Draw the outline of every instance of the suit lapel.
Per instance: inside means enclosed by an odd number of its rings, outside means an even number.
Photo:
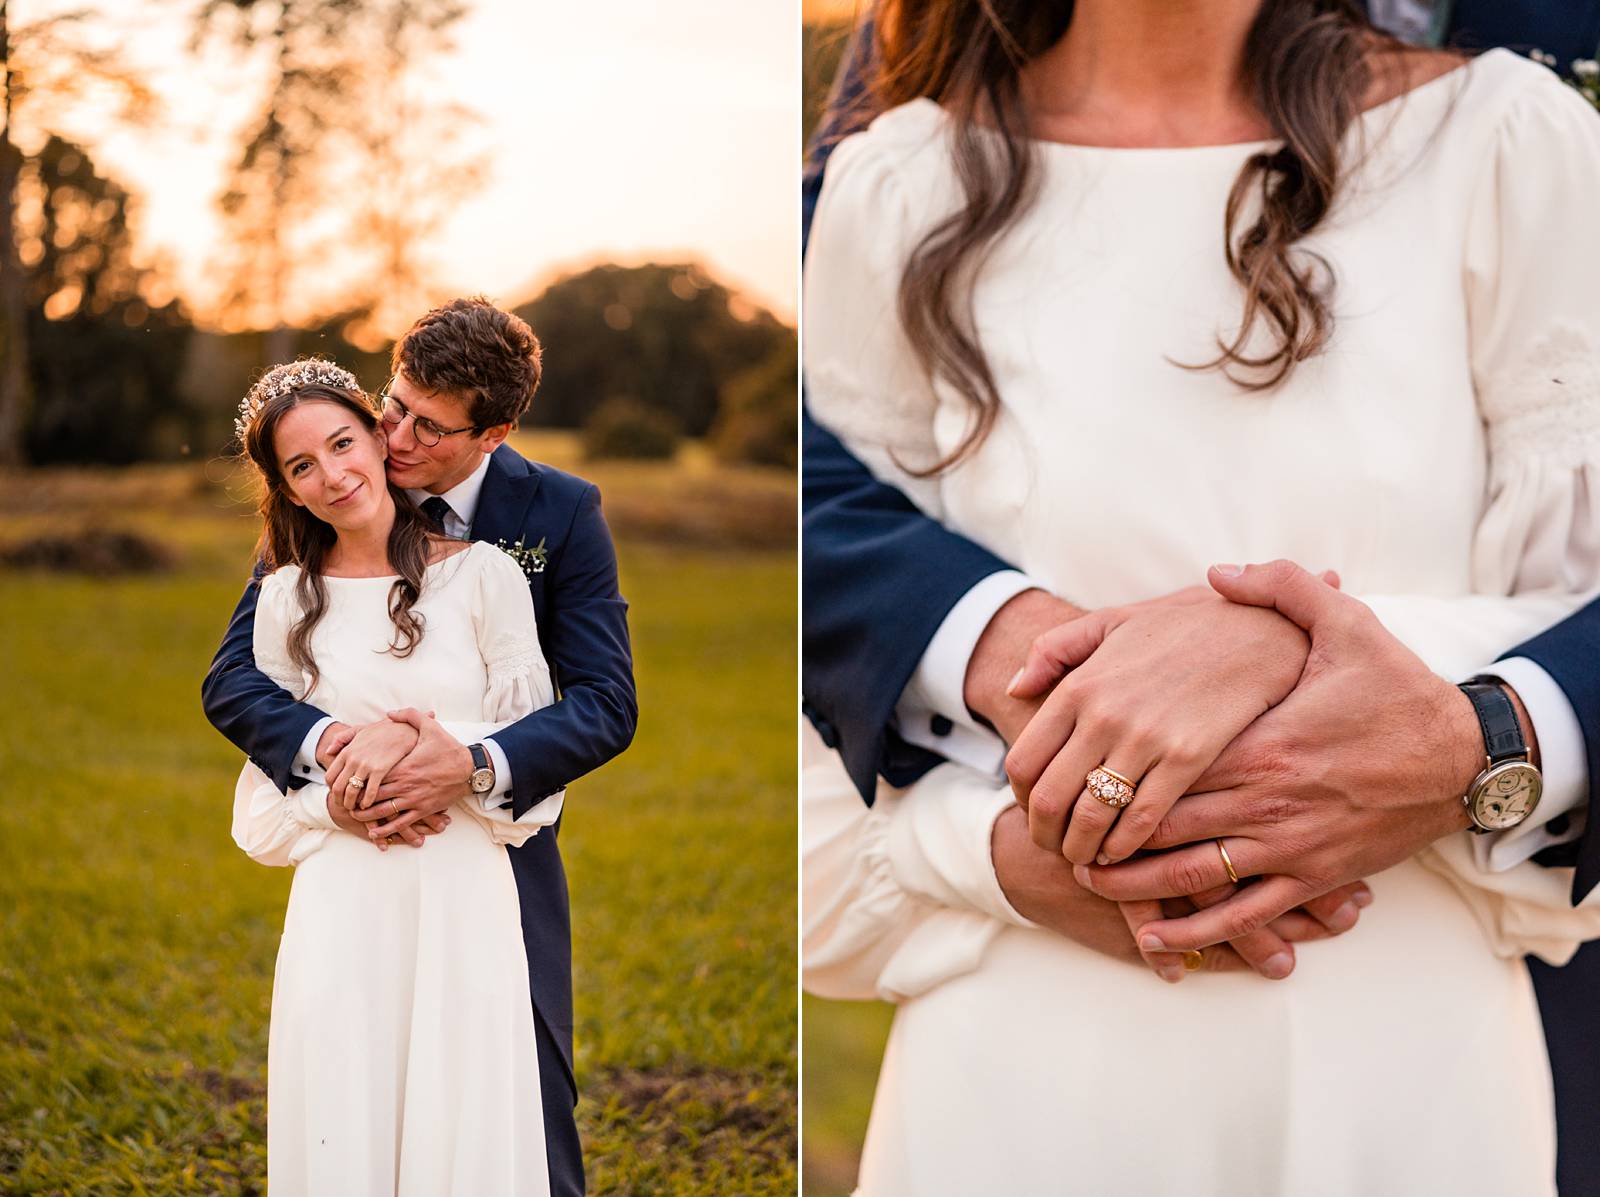
[[[514,544],[522,535],[528,511],[539,488],[541,477],[539,471],[507,445],[501,445],[491,457],[470,532],[471,540]]]

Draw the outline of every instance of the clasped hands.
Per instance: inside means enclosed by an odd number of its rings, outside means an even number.
[[[1364,605],[1337,590],[1338,580],[1283,561],[1259,567],[1213,566],[1208,583],[1157,600],[1084,614],[1037,590],[1014,599],[983,634],[967,678],[967,702],[1012,745],[1005,765],[1019,804],[995,826],[992,843],[997,876],[1017,910],[1035,921],[1114,955],[1141,956],[1163,979],[1181,980],[1186,967],[1250,967],[1272,979],[1287,977],[1295,965],[1294,944],[1347,931],[1373,896],[1363,881],[1469,822],[1459,799],[1482,763],[1481,738],[1467,699],[1390,635]],[[1136,783],[1133,800],[1120,810],[1090,795],[1084,778],[1101,765]],[[1022,668],[1001,682],[995,667],[1015,661],[1019,630],[1033,633]]]
[[[389,712],[385,719],[359,727],[335,722],[324,731],[317,746],[317,760],[326,770],[329,814],[342,829],[368,837],[381,851],[398,841],[420,848],[426,836],[441,832],[452,822],[447,810],[469,792],[468,780],[473,768],[468,749],[443,729],[431,713],[410,708]]]

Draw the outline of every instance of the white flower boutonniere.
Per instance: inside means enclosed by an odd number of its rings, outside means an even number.
[[[545,538],[542,537],[536,546],[527,546],[522,537],[513,545],[502,539],[497,542],[497,547],[508,554],[518,563],[525,575],[531,579],[534,575],[543,573],[546,569],[548,557]]]

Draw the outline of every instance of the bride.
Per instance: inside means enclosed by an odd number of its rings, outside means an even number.
[[[1165,596],[1201,581],[1209,563],[1287,558],[1333,569],[1436,672],[1456,678],[1575,608],[1600,582],[1600,393],[1597,389],[1600,121],[1546,70],[1501,50],[1470,61],[1406,50],[1371,29],[1358,5],[1340,0],[884,0],[863,121],[831,155],[806,257],[804,365],[812,414],[924,511],[1089,610]],[[898,1001],[862,1158],[861,1197],[967,1193],[1500,1195],[1553,1193],[1554,1147],[1549,1065],[1524,953],[1560,962],[1600,930],[1600,909],[1568,906],[1566,870],[1482,871],[1463,831],[1369,881],[1376,900],[1355,932],[1304,949],[1293,977],[1275,984],[1245,973],[1204,975],[1178,987],[1028,923],[997,892],[984,832],[1013,800],[1004,783],[951,763],[864,808],[838,759],[811,735],[802,786],[806,981],[817,993]]]
[[[255,860],[296,867],[276,969],[269,1050],[268,1165],[273,1190],[299,1194],[544,1195],[549,1192],[533,1020],[517,890],[504,844],[520,844],[558,816],[563,795],[552,795],[517,820],[494,804],[472,797],[457,805],[460,818],[441,815],[423,847],[384,851],[359,832],[324,784],[309,784],[286,796],[252,763],[238,779],[233,837]],[[531,595],[519,565],[491,545],[435,536],[409,498],[385,479],[386,444],[376,413],[352,375],[328,361],[306,359],[270,369],[241,404],[239,437],[261,485],[263,576],[254,628],[254,660],[279,686],[354,725],[377,721],[400,708],[423,708],[480,736],[553,701],[553,687],[537,637]]]

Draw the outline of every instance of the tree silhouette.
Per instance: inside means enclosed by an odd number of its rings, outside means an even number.
[[[765,310],[746,303],[694,264],[634,266],[602,265],[557,281],[535,300],[516,309],[545,344],[544,380],[529,417],[534,425],[581,428],[605,401],[626,397],[670,415],[687,436],[704,436],[717,418],[724,386],[743,372],[782,352],[794,355],[794,333]]]
[[[147,121],[155,105],[149,88],[119,60],[115,51],[93,45],[84,33],[95,14],[91,9],[81,8],[33,20],[26,25],[12,24],[6,0],[0,1],[0,112],[5,120],[0,132],[0,465],[21,465],[25,459],[25,433],[32,401],[30,319],[26,294],[29,269],[18,252],[17,188],[32,155],[25,148],[29,143],[46,144],[47,133],[92,93],[102,112],[110,96],[114,115],[125,121]]]
[[[439,157],[469,123],[462,108],[413,99],[410,89],[432,58],[451,48],[450,31],[466,10],[457,0],[205,0],[196,14],[196,48],[222,40],[250,59],[264,59],[268,78],[258,115],[248,124],[219,204],[229,236],[224,271],[223,317],[234,326],[272,328],[266,342],[267,360],[284,360],[295,351],[295,332],[289,326],[344,313],[369,343],[402,312],[409,316],[424,306],[425,266],[421,248],[452,205],[473,184],[476,162]],[[414,162],[418,144],[428,146],[426,161]]]

